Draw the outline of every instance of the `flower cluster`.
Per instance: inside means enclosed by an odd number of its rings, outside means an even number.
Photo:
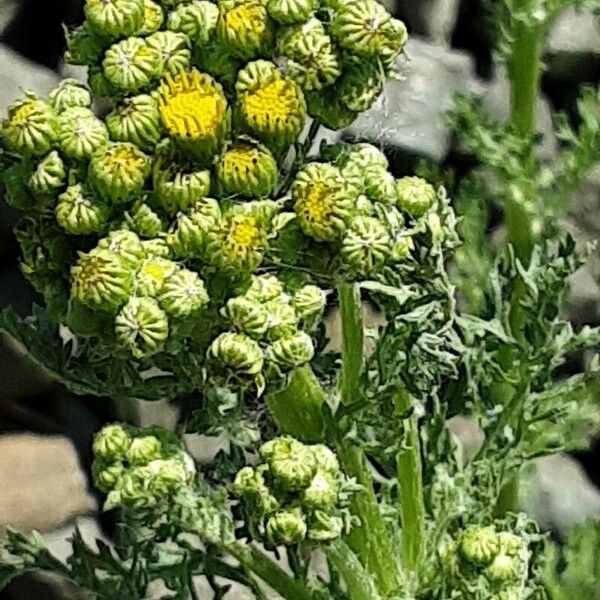
[[[108,494],[105,507],[112,508],[119,506],[134,508],[145,508],[155,506],[165,501],[182,488],[191,486],[195,480],[195,466],[193,460],[182,450],[178,438],[161,428],[136,429],[118,424],[106,425],[96,436],[93,443],[94,461],[93,469],[95,485],[103,492]]]
[[[254,467],[246,467],[239,471],[233,485],[233,493],[241,499],[251,523],[251,532],[269,546],[294,545],[307,541],[324,542],[336,539],[352,526],[351,518],[345,508],[350,494],[358,487],[342,473],[335,453],[323,445],[306,445],[290,437],[281,437],[263,444],[259,451],[261,463]]]
[[[254,275],[251,280],[250,286],[244,294],[229,299],[220,312],[231,328],[214,339],[209,349],[209,361],[215,375],[220,371],[228,377],[262,379],[261,375],[280,376],[311,361],[314,354],[314,345],[309,333],[322,315],[325,305],[325,293],[315,285],[306,285],[289,294],[285,292],[283,283],[274,275]]]
[[[457,581],[457,586],[480,590],[486,598],[497,600],[520,600],[526,597],[526,587],[529,579],[533,561],[533,544],[540,536],[525,530],[512,531],[501,522],[487,526],[472,525],[467,528],[455,539],[449,540],[441,545],[438,551],[443,568]]]

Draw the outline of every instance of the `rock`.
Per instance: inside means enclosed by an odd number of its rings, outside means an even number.
[[[0,71],[0,114],[4,115],[8,106],[16,99],[23,95],[23,90],[31,91],[43,97],[61,80],[57,74],[26,59],[6,46],[0,45],[0,63],[3,67]]]
[[[48,437],[30,434],[11,434],[0,437],[0,482],[4,482],[0,494],[0,524],[22,530],[37,530],[46,531],[57,527],[77,515],[89,513],[95,509],[95,502],[88,492],[86,477],[79,464],[75,449],[70,441],[63,437]]]
[[[551,77],[557,80],[571,82],[594,81],[600,73],[600,20],[589,11],[578,11],[573,8],[568,8],[558,19],[551,31],[547,42],[546,55],[548,71]]]
[[[392,152],[423,156],[439,162],[443,161],[451,147],[452,132],[445,122],[445,115],[453,105],[453,98],[456,93],[481,92],[481,87],[475,76],[473,59],[466,53],[442,48],[413,37],[407,43],[406,56],[399,59],[399,66],[404,80],[388,82],[385,92],[370,111],[361,115],[345,132],[344,137],[351,139],[367,140],[379,145]]]
[[[411,31],[427,38],[437,44],[449,45],[459,14],[460,0],[422,0],[415,2],[415,0],[399,0],[398,5],[399,14],[404,18]]]
[[[491,83],[485,85],[482,95],[482,101],[489,114],[498,121],[503,122],[510,117],[510,85],[506,70],[498,69],[497,75]],[[537,131],[543,136],[540,144],[537,148],[538,157],[542,160],[547,161],[556,157],[558,150],[558,144],[554,130],[552,109],[550,103],[543,95],[539,97],[536,115]]]
[[[577,461],[564,453],[535,460],[533,471],[529,477],[523,477],[521,485],[521,507],[537,521],[545,529],[550,528],[563,532],[576,525],[587,520],[600,518],[600,491],[594,487]]]
[[[479,426],[474,420],[461,415],[458,415],[448,420],[446,424],[451,433],[455,436],[460,445],[461,451],[461,455],[464,465],[468,464],[477,454],[483,445],[485,438],[485,434]]]

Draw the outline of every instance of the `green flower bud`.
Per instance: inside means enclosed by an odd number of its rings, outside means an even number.
[[[343,263],[352,270],[362,274],[368,274],[373,273],[383,265],[391,254],[391,240],[386,227],[377,218],[360,216],[354,218],[349,229],[342,242],[341,252]]]
[[[67,32],[66,37],[66,43],[67,49],[65,55],[65,62],[69,64],[86,66],[90,66],[96,64],[101,60],[106,48],[111,43],[104,37],[100,36],[89,27],[88,22]]]
[[[178,263],[160,256],[153,256],[146,259],[142,264],[136,275],[135,280],[134,291],[137,296],[157,296],[162,288],[164,283],[178,268]]]
[[[325,294],[319,287],[312,285],[306,285],[295,292],[292,301],[292,305],[296,313],[300,320],[306,323],[311,323],[322,316],[325,306]]]
[[[150,158],[133,144],[124,142],[117,142],[109,144],[92,156],[89,167],[89,180],[96,191],[107,200],[116,203],[123,203],[130,202],[140,195],[150,171]]]
[[[357,57],[351,57],[345,61],[342,75],[336,82],[334,87],[339,95],[340,100],[349,110],[360,113],[370,109],[384,89],[385,76],[378,62],[361,59]]]
[[[118,484],[124,472],[124,467],[120,462],[108,465],[108,466],[101,462],[102,463],[95,463],[93,473],[94,483],[97,488],[104,493],[107,493],[114,489]]]
[[[52,151],[39,162],[33,173],[30,177],[28,184],[31,190],[37,194],[51,194],[63,186],[65,182],[66,174],[64,163],[57,151]]]
[[[49,105],[30,94],[25,99],[19,100],[10,105],[8,109],[8,118],[1,124],[0,133],[8,149],[15,153],[27,156],[43,156],[49,152],[57,137],[58,125],[56,115]]]
[[[145,253],[147,257],[152,258],[168,258],[171,256],[170,249],[167,243],[164,239],[160,238],[157,238],[149,240],[144,240],[141,242]]]
[[[188,72],[183,71],[174,77],[168,74],[161,84],[159,90],[159,109],[163,124],[171,138],[178,144],[200,160],[211,162],[214,156],[219,150],[230,128],[230,115],[227,101],[222,88],[211,76],[193,69]]]
[[[261,372],[264,360],[262,351],[260,347],[257,343],[246,335],[228,332],[222,334],[214,340],[209,349],[209,356],[225,367],[237,373],[249,375],[256,375]]]
[[[271,473],[283,490],[290,491],[306,489],[310,484],[317,471],[317,463],[314,455],[310,448],[289,437],[277,438],[275,445],[261,448],[261,453],[270,457],[268,461]]]
[[[83,160],[89,159],[93,153],[102,148],[108,143],[108,131],[103,122],[88,108],[77,107],[68,109],[61,113],[58,119],[58,141],[60,149],[63,155],[70,159]]]
[[[284,337],[292,336],[296,333],[298,326],[298,317],[293,307],[289,304],[283,302],[279,299],[264,303],[268,314],[268,338],[272,341],[278,340]]]
[[[500,549],[500,540],[496,532],[493,527],[471,526],[463,532],[459,544],[459,550],[464,559],[476,565],[489,565],[498,554]]]
[[[178,213],[175,223],[167,237],[167,243],[175,256],[182,258],[192,258],[201,256],[204,251],[208,231],[220,220],[220,209],[216,200],[208,198],[203,198],[195,203],[193,207],[186,214]]]
[[[305,99],[299,86],[290,78],[284,77],[274,64],[262,60],[250,63],[239,73],[237,83],[239,116],[244,127],[252,136],[270,146],[277,148],[285,147],[297,139],[304,126],[306,113]]]
[[[335,453],[326,446],[322,444],[311,445],[310,447],[316,459],[319,471],[326,473],[334,477],[338,475],[340,471],[340,465]]]
[[[121,424],[112,424],[106,426],[99,432],[95,435],[92,448],[95,458],[110,463],[119,461],[124,459],[131,443],[131,438]]]
[[[272,300],[280,298],[284,291],[282,282],[275,275],[253,275],[251,279],[251,283],[249,288],[245,294],[246,299],[262,304]]]
[[[122,92],[117,89],[106,77],[103,70],[99,67],[88,67],[88,84],[94,96],[102,98],[111,98],[120,95]]]
[[[120,305],[124,304],[129,296],[132,284],[132,275],[128,264],[117,255],[107,250],[95,250],[87,254],[81,253],[76,264],[71,270],[71,277],[72,283],[71,296],[90,308],[114,312]]]
[[[102,35],[109,36],[117,38],[136,34],[142,26],[144,15],[144,5],[143,0],[86,0],[84,10],[87,21],[94,31]]]
[[[139,238],[134,232],[124,229],[110,231],[109,235],[98,242],[97,248],[101,250],[106,250],[119,256],[122,261],[132,269],[137,269],[141,264],[145,257],[144,249]]]
[[[130,37],[112,45],[106,52],[102,65],[104,74],[109,82],[118,89],[127,92],[137,92],[149,86],[153,80],[159,77],[162,73],[163,63],[161,51],[157,47],[151,46],[144,38]]]
[[[500,553],[512,556],[517,556],[527,551],[527,545],[522,538],[514,534],[507,532],[500,532],[498,535],[500,542]]]
[[[162,445],[159,439],[151,435],[139,437],[133,439],[126,455],[127,461],[132,465],[145,465],[156,459],[161,458]]]
[[[146,38],[147,45],[161,54],[163,67],[161,73],[175,75],[189,68],[191,59],[191,44],[189,38],[184,34],[171,31],[159,31]]]
[[[407,40],[407,31],[401,22],[393,19],[383,6],[374,0],[353,0],[349,2],[341,3],[334,14],[331,27],[333,35],[341,46],[354,54],[362,56],[375,56],[384,54],[390,51],[397,51],[403,47]]]
[[[371,169],[365,173],[365,192],[369,199],[375,202],[380,202],[384,204],[396,204],[397,195],[396,190],[396,181],[392,174],[386,170],[380,169]]]
[[[278,178],[278,166],[271,152],[263,145],[249,138],[242,137],[229,145],[219,159],[216,165],[216,172],[218,184],[225,195],[237,195],[245,197],[258,198],[269,197],[276,189]]]
[[[266,231],[271,235],[273,231],[272,225],[275,218],[280,212],[283,206],[283,201],[265,200],[255,200],[251,201],[236,203],[228,207],[227,213],[254,218],[257,222],[258,226]]]
[[[493,583],[500,583],[504,584],[518,581],[523,574],[523,570],[521,562],[516,556],[510,556],[506,554],[500,553],[493,560],[490,565],[486,568],[485,573],[489,581]]]
[[[414,218],[418,218],[422,216],[434,206],[436,202],[436,193],[434,187],[422,178],[416,177],[405,177],[396,181],[396,189],[398,205],[402,210]]]
[[[251,467],[245,467],[240,470],[236,476],[233,486],[233,491],[235,495],[253,503],[253,507],[255,507],[263,514],[267,514],[273,512],[280,507],[276,499],[270,492],[261,473]]]
[[[336,86],[332,85],[325,88],[307,93],[306,98],[308,109],[308,114],[321,125],[332,130],[340,130],[345,128],[352,124],[357,117],[358,113],[350,110],[347,106],[340,102],[339,93]]]
[[[266,4],[268,13],[271,18],[281,24],[286,25],[296,23],[306,22],[316,9],[318,5],[318,0],[268,0]]]
[[[130,142],[145,150],[151,151],[161,138],[162,130],[158,105],[155,99],[149,95],[140,95],[127,98],[110,113],[106,116],[106,124],[112,140],[122,142]]]
[[[137,202],[130,210],[125,213],[125,225],[139,236],[146,238],[154,238],[164,231],[165,226],[161,217],[147,204],[142,202]]]
[[[58,86],[51,91],[48,96],[48,103],[58,114],[67,109],[76,107],[85,108],[90,108],[92,104],[92,98],[88,88],[76,79],[68,78],[61,81]]]
[[[267,351],[267,355],[268,359],[278,365],[281,369],[288,370],[294,369],[311,361],[314,355],[314,346],[311,337],[304,332],[298,332],[293,335],[274,341]]]
[[[186,3],[179,6],[168,15],[167,28],[172,31],[184,33],[195,44],[202,46],[206,45],[213,37],[217,24],[219,14],[219,10],[217,6],[207,0],[193,0],[192,2]]]
[[[140,35],[148,35],[158,31],[162,26],[164,18],[164,14],[160,5],[150,0],[144,0],[144,13],[143,22],[137,34]]]
[[[287,28],[278,38],[278,52],[287,58],[286,66],[287,74],[306,90],[318,90],[334,83],[341,73],[341,67],[339,59],[331,40],[320,21],[315,18],[305,23]]]
[[[222,311],[235,329],[253,338],[260,339],[265,335],[268,327],[269,317],[267,309],[264,305],[243,297],[229,299],[226,306]]]
[[[105,202],[92,194],[79,183],[68,187],[66,191],[59,196],[55,211],[56,219],[59,225],[68,233],[74,235],[87,235],[103,231],[108,221],[109,211]]]
[[[292,545],[300,543],[305,539],[307,532],[307,524],[304,516],[299,508],[292,508],[280,511],[275,514],[268,519],[266,529],[268,538],[271,543],[276,546],[281,545]]]
[[[346,230],[353,206],[353,199],[339,170],[331,164],[323,163],[311,163],[298,173],[291,189],[292,198],[294,202],[294,207],[300,227],[306,235],[318,241],[332,241],[338,239]]]
[[[159,300],[161,307],[166,311],[169,316],[178,317],[186,317],[197,313],[205,308],[209,301],[209,297],[205,287],[204,283],[196,273],[187,269],[180,269],[168,277],[161,289]]]
[[[206,198],[210,192],[211,180],[209,171],[205,170],[200,170],[189,172],[179,171],[172,173],[167,171],[157,172],[154,178],[154,185],[157,198],[162,207],[170,214],[174,214],[180,211],[187,211],[191,207],[200,199]]]
[[[366,143],[359,143],[348,146],[348,152],[343,155],[343,162],[341,168],[343,174],[354,169],[363,171],[364,172],[378,169],[387,171],[389,167],[388,161],[384,153],[374,145]]]
[[[219,16],[217,26],[217,33],[219,40],[234,57],[247,61],[262,56],[268,55],[273,48],[275,28],[273,23],[270,19],[264,4],[261,0],[220,0],[219,5]]]
[[[309,510],[318,510],[329,511],[334,508],[338,500],[339,485],[337,481],[328,473],[317,470],[317,471],[310,484],[303,492],[302,497],[302,505]]]
[[[283,436],[266,442],[259,447],[259,455],[262,460],[270,464],[273,460],[286,459],[290,456],[302,450],[305,446],[304,444],[289,436]]]
[[[169,334],[169,322],[166,314],[154,299],[147,297],[134,298],[130,299],[115,317],[115,334],[117,342],[120,346],[129,351],[135,358],[143,358],[154,354],[160,351]]]
[[[211,264],[222,269],[235,272],[252,272],[262,263],[266,246],[266,233],[254,217],[235,214],[224,215],[219,224],[206,235],[206,255]]]
[[[339,538],[342,534],[344,525],[341,517],[335,516],[319,510],[312,515],[309,525],[308,538],[315,541],[322,542],[330,541]]]

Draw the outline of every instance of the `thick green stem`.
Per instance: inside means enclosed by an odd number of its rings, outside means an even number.
[[[350,404],[358,400],[357,396],[360,389],[360,379],[362,374],[364,358],[364,330],[362,314],[362,306],[359,287],[353,284],[341,284],[338,289],[342,327],[342,351],[343,359],[341,377],[341,400],[343,404]]]
[[[410,572],[416,575],[421,561],[423,550],[424,523],[425,513],[423,498],[422,468],[420,442],[418,426],[418,417],[414,414],[405,420],[405,435],[403,441],[403,448],[397,453],[397,472],[402,522],[402,555],[404,567]],[[407,391],[402,389],[398,393],[396,400],[396,407],[399,415],[406,414],[413,406],[412,400]]]
[[[287,433],[305,442],[316,442],[323,441],[325,436],[325,423],[322,409],[325,398],[324,392],[310,367],[306,365],[294,371],[287,387],[283,390],[268,395],[267,402],[270,411],[280,428]]]
[[[360,518],[361,524],[353,528],[346,541],[365,567],[374,577],[381,592],[386,595],[398,590],[401,584],[401,577],[389,535],[379,509],[372,479],[366,459],[361,449],[346,441],[339,439],[337,449],[341,462],[346,473],[355,478],[365,489],[352,498],[352,512]],[[358,400],[361,390],[360,383],[364,362],[363,347],[364,331],[362,307],[358,286],[344,284],[339,287],[338,292],[340,307],[342,331],[342,366],[340,387],[342,404],[349,404]]]
[[[337,540],[327,546],[326,553],[334,569],[343,577],[350,600],[381,600],[381,596],[378,591],[373,580],[369,574],[365,569],[355,554],[344,542]]]
[[[255,547],[235,544],[227,547],[227,551],[239,561],[245,568],[254,573],[274,590],[283,598],[287,600],[314,600],[312,593],[303,583],[290,576],[265,554]]]
[[[514,19],[512,51],[509,66],[511,89],[511,122],[516,132],[526,139],[532,139],[536,130],[536,116],[542,68],[541,57],[543,46],[543,27],[535,23],[530,19]],[[518,257],[527,265],[535,240],[535,235],[532,229],[531,214],[527,209],[535,200],[534,178],[535,174],[535,158],[533,145],[525,156],[524,175],[518,184],[519,191],[507,200],[506,222],[509,241],[513,246]],[[535,2],[531,0],[514,0],[513,5],[514,12],[525,14],[531,17]]]

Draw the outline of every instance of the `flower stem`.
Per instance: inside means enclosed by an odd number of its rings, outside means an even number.
[[[313,595],[309,589],[300,581],[290,576],[265,554],[257,548],[236,543],[227,547],[227,551],[240,562],[241,565],[254,573],[274,590],[283,598],[287,600],[314,600]]]
[[[403,565],[408,572],[417,575],[423,550],[424,520],[425,512],[423,498],[422,468],[420,442],[417,416],[413,414],[405,420],[405,437],[403,441],[403,447],[398,453],[396,458],[402,525],[402,553]],[[399,414],[406,414],[413,406],[412,399],[406,390],[402,389],[398,393],[396,399],[396,407]]]
[[[360,518],[361,524],[353,528],[346,538],[347,543],[367,570],[374,578],[381,593],[387,595],[396,592],[401,586],[401,576],[389,535],[379,509],[371,475],[363,451],[355,445],[344,440],[338,439],[337,451],[345,472],[356,479],[365,488],[352,498],[352,512]],[[340,387],[342,404],[349,404],[357,399],[361,392],[360,383],[364,363],[363,346],[364,330],[360,297],[358,286],[343,284],[338,289],[342,326],[342,366]]]

